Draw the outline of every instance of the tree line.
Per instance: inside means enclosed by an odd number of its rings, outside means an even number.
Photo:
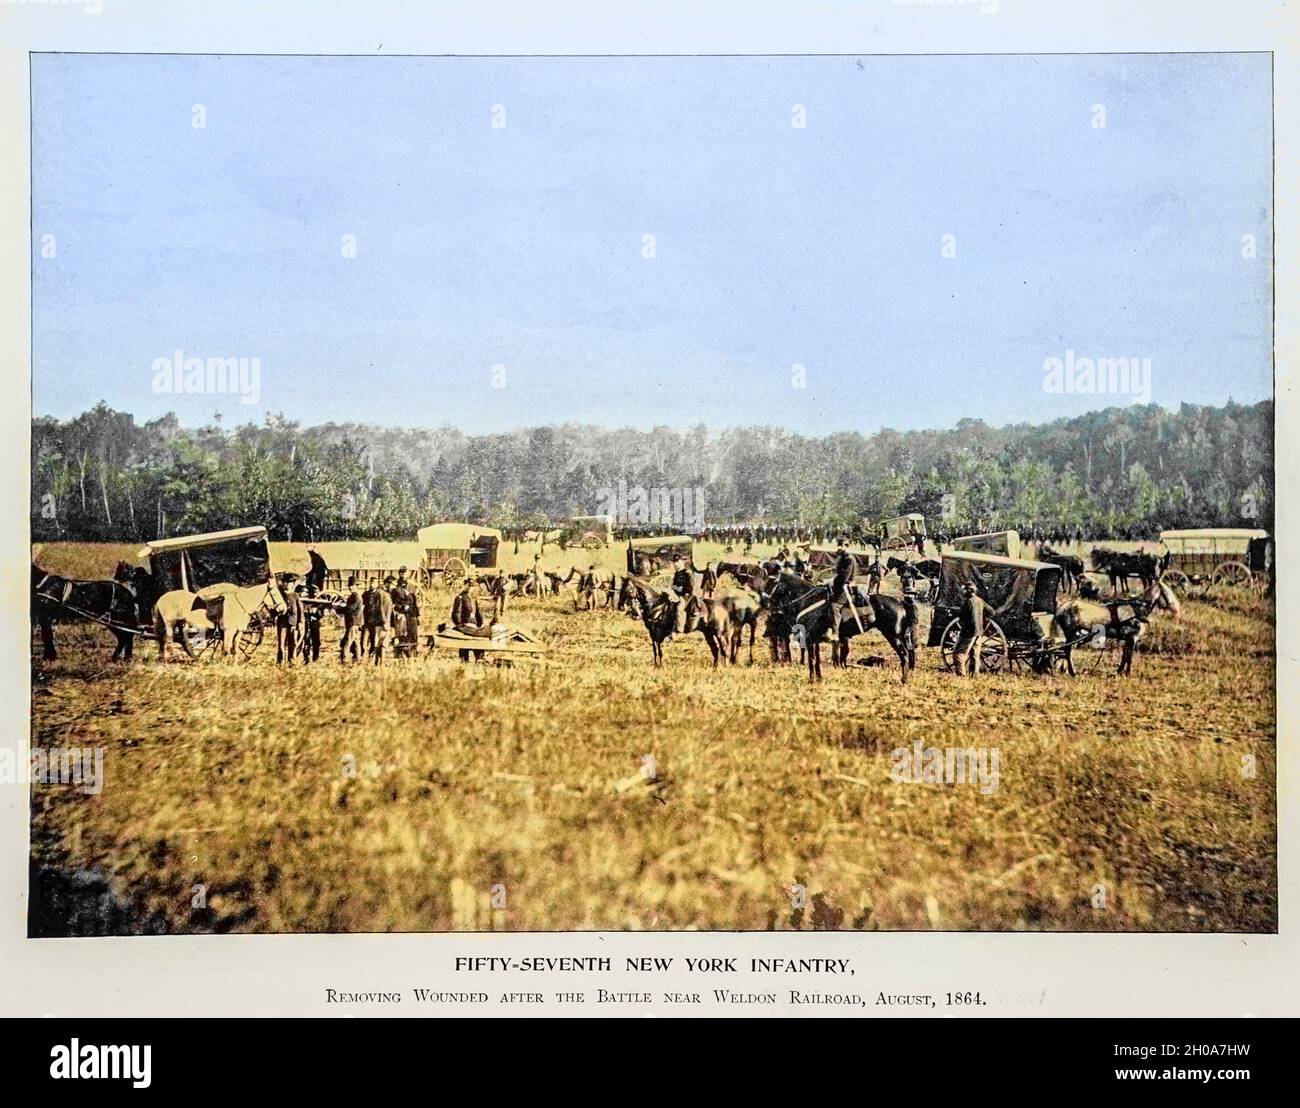
[[[33,540],[141,540],[262,523],[276,540],[404,539],[429,522],[461,520],[514,530],[595,511],[606,491],[623,481],[633,488],[701,490],[706,522],[716,525],[774,523],[835,530],[908,512],[923,512],[932,527],[955,533],[1012,527],[1140,537],[1171,527],[1273,526],[1273,404],[1248,405],[1112,408],[1045,424],[992,427],[970,418],[949,429],[803,436],[774,427],[615,429],[570,424],[471,436],[454,429],[403,429],[353,424],[301,425],[276,414],[259,425],[183,427],[173,414],[143,423],[102,403],[73,419],[33,418],[31,524]]]

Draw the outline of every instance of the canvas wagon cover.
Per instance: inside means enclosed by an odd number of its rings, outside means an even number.
[[[499,544],[502,537],[502,531],[489,527],[465,523],[444,523],[427,526],[417,531],[417,544],[422,552],[430,549],[449,550],[466,550],[471,548],[475,537],[496,539]]]
[[[323,559],[331,572],[346,573],[350,571],[390,572],[394,574],[404,565],[412,575],[422,566],[423,552],[419,544],[410,542],[359,541],[317,542],[313,547]],[[275,542],[270,544],[272,555],[277,572],[291,572],[303,577],[311,567],[306,543]]]
[[[139,554],[148,557],[159,585],[165,589],[187,588],[192,592],[217,583],[229,583],[244,587],[265,583],[272,576],[272,558],[264,527],[251,527],[191,536],[181,536],[149,543]]]

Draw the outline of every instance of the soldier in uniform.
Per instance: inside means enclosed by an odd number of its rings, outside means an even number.
[[[849,607],[848,591],[856,578],[856,559],[846,548],[842,540],[838,545],[834,576],[831,586],[831,596],[833,616],[831,629],[827,637],[832,641],[838,640],[837,631]]]
[[[320,626],[323,613],[321,605],[314,603],[304,603],[303,608],[303,638],[302,655],[304,664],[319,660],[321,639]],[[305,588],[305,597],[315,600],[318,590],[314,584],[308,584]],[[304,591],[303,586],[299,586],[299,591]]]
[[[378,608],[378,596],[379,590],[372,581],[368,579],[366,587],[362,595],[362,603],[363,607],[361,641],[362,650],[366,657],[373,655],[375,643],[375,628],[378,624],[379,619]]]
[[[361,637],[364,620],[363,598],[357,589],[355,577],[349,577],[347,584],[349,592],[343,604],[343,616],[344,630],[340,645],[340,664],[344,663],[350,649],[352,662],[358,661],[358,641]]]
[[[902,589],[902,599],[907,618],[907,623],[904,628],[903,634],[907,657],[908,669],[915,669],[917,645],[917,628],[919,617],[918,603],[914,577],[904,577]]]
[[[868,595],[875,595],[879,593],[886,571],[877,554],[873,562],[868,568]],[[906,583],[911,578],[905,578]]]
[[[694,577],[691,569],[687,567],[684,559],[677,557],[673,561],[674,571],[671,583],[672,590],[681,598],[688,598],[692,596],[694,591]]]
[[[289,587],[290,578],[286,576],[282,581],[281,587],[286,601],[286,610],[276,615],[277,657],[277,664],[292,664],[294,654],[303,619],[303,606],[298,591]]]
[[[418,643],[418,625],[419,609],[417,597],[407,582],[405,566],[399,570],[399,577],[392,591],[394,629],[396,633],[394,650],[409,654]]]
[[[962,588],[964,601],[959,613],[959,636],[955,650],[955,669],[958,676],[973,674],[978,671],[978,657],[975,652],[975,646],[984,630],[986,611],[986,604],[978,595],[974,583],[968,581]]]
[[[395,579],[390,576],[384,579],[383,587],[374,590],[374,598],[372,612],[367,618],[369,622],[373,616],[374,623],[370,626],[372,646],[372,653],[376,665],[382,663],[385,649],[389,636],[389,631],[393,624],[393,602],[391,591]]]
[[[483,625],[483,617],[478,601],[473,592],[474,581],[473,577],[466,577],[461,590],[454,599],[451,614],[451,624],[458,630],[468,634],[478,633]]]
[[[579,577],[577,588],[577,596],[575,600],[575,610],[595,610],[595,594],[597,586],[596,569],[595,564],[590,564],[586,572]]]

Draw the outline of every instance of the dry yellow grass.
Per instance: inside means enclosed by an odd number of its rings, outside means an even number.
[[[962,682],[938,670],[937,651],[923,650],[915,682],[901,688],[895,668],[832,670],[815,690],[798,667],[773,667],[759,639],[755,665],[712,671],[700,636],[668,644],[664,669],[654,672],[642,625],[616,613],[574,613],[571,590],[564,597],[515,603],[507,619],[540,633],[553,647],[545,660],[504,670],[437,656],[409,663],[339,667],[332,627],[319,665],[277,669],[270,641],[250,663],[158,661],[147,640],[132,667],[110,665],[111,637],[90,628],[60,628],[61,660],[40,667],[33,703],[33,746],[103,746],[107,784],[96,797],[62,785],[33,785],[33,870],[40,873],[36,931],[416,931],[433,930],[877,928],[1271,931],[1277,928],[1272,605],[1255,593],[1186,605],[1183,625],[1153,623],[1131,680],[997,675]],[[928,746],[997,748],[1001,786],[989,796],[972,786],[895,783],[890,752],[920,739]],[[85,575],[102,574],[117,552],[69,546],[43,552],[43,565]],[[878,635],[854,641],[853,657],[892,655]],[[587,552],[548,553],[547,566],[586,565]],[[644,756],[653,757],[658,779],[643,776]]]

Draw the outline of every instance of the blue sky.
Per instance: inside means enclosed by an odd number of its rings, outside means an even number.
[[[343,58],[33,55],[33,410],[67,417],[102,399],[143,419],[171,410],[196,425],[220,408],[228,425],[276,411],[310,424],[332,420],[492,431],[569,420],[612,426],[776,424],[807,433],[946,426],[967,415],[994,423],[1037,422],[1124,402],[1126,398],[1048,394],[1041,386],[1048,357],[1150,357],[1154,403],[1253,401],[1271,396],[1271,73],[1267,54],[801,58]],[[260,358],[260,403],[153,391],[153,361],[181,349],[187,356]],[[806,366],[806,388],[792,388],[793,365]],[[1245,234],[1256,236],[1257,257],[1242,258]],[[55,235],[56,257],[40,256],[45,234]],[[343,257],[343,235],[355,235],[356,258]],[[956,257],[942,257],[943,235],[955,236]],[[806,126],[791,127],[793,105],[804,106]],[[505,107],[505,128],[492,127],[493,105]],[[193,105],[204,105],[206,127],[193,127]],[[495,365],[505,366],[505,388],[492,388]],[[654,235],[655,257],[643,257],[643,235]]]

